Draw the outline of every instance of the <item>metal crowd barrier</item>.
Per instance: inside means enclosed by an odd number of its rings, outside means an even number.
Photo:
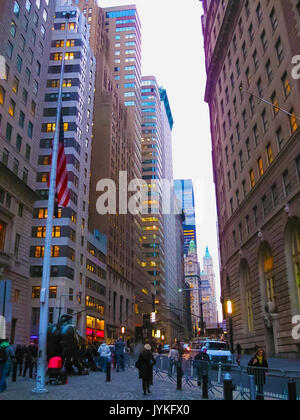
[[[181,362],[182,370],[182,381],[184,386],[193,387],[197,387],[203,384],[203,375],[208,374],[208,392],[213,395],[218,394],[221,398],[224,388],[224,379],[226,374],[232,378],[232,384],[235,386],[233,394],[234,399],[263,399],[284,400],[291,399],[294,395],[294,399],[300,400],[300,371],[290,371],[270,368],[268,369],[234,365],[215,362],[211,363],[203,361],[198,362],[182,358]],[[163,380],[167,381],[176,382],[177,378],[177,366],[179,362],[164,356],[156,355],[156,363],[153,370],[153,375]]]

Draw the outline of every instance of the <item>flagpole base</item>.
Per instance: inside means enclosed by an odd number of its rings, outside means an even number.
[[[41,386],[42,387],[37,386],[36,388],[32,389],[32,393],[41,394],[50,392],[47,389]]]
[[[49,391],[45,387],[42,382],[43,381],[37,381],[36,384],[35,388],[33,389],[32,390],[33,393],[39,394],[48,393]]]

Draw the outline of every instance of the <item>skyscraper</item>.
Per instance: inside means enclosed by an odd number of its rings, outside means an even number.
[[[203,308],[203,316],[207,326],[211,325],[215,325],[218,321],[216,293],[215,276],[213,263],[212,256],[210,255],[208,247],[206,247],[206,251],[203,260],[203,264],[201,274],[201,285]]]
[[[162,202],[163,156],[162,152],[163,142],[161,106],[159,87],[155,78],[152,76],[142,77],[141,93],[142,115],[142,136],[141,140],[142,156],[142,177],[145,182],[146,193],[143,204],[142,227],[142,265],[149,276],[149,281],[154,284],[155,292],[155,299],[156,309],[159,313],[159,320],[166,309],[162,306],[166,303],[165,278],[164,225],[163,223]]]
[[[163,189],[163,194],[167,195],[170,202],[170,211],[165,211],[163,215],[164,248],[165,266],[165,275],[166,305],[168,306],[167,319],[168,317],[167,325],[169,342],[173,342],[175,339],[184,341],[187,335],[187,320],[185,296],[179,293],[179,289],[184,289],[184,264],[183,241],[183,219],[182,215],[178,209],[178,205],[174,191],[172,133],[174,122],[171,107],[166,89],[160,87],[161,114],[162,156],[162,167],[163,179],[169,182],[167,188]]]
[[[300,241],[300,214],[299,210],[300,180],[299,117],[300,113],[299,82],[293,71],[292,60],[299,52],[299,34],[300,26],[298,1],[236,1],[220,2],[202,1],[204,12],[202,21],[207,74],[207,81],[205,97],[210,111],[214,174],[216,190],[221,260],[221,284],[224,313],[226,318],[226,301],[231,299],[233,306],[233,340],[240,343],[244,349],[250,350],[257,344],[265,347],[268,355],[300,357],[300,342],[291,336],[293,316],[299,313],[300,305],[299,263]]]
[[[108,279],[106,299],[107,331],[109,338],[116,338],[122,325],[126,327],[126,337],[141,336],[141,332],[148,330],[147,334],[151,337],[152,332],[143,321],[143,313],[145,321],[155,309],[155,303],[160,306],[162,313],[156,318],[163,322],[154,326],[163,334],[165,328],[165,263],[163,241],[163,219],[160,208],[158,215],[151,214],[141,215],[124,214],[118,202],[115,214],[100,215],[97,211],[96,204],[99,198],[97,186],[100,179],[110,179],[115,182],[118,195],[128,187],[118,179],[121,172],[129,182],[135,179],[143,179],[145,187],[164,177],[164,164],[168,165],[167,174],[172,168],[172,160],[170,150],[173,119],[165,89],[161,93],[154,76],[150,77],[147,85],[143,85],[141,75],[141,28],[137,10],[134,5],[101,9],[94,0],[79,0],[78,5],[87,19],[90,26],[90,42],[97,59],[97,66],[93,132],[94,136],[91,170],[89,225],[91,231],[99,230],[107,235],[108,243],[107,253],[108,271]],[[165,135],[167,139],[168,149],[163,149],[162,142]],[[175,262],[169,265],[169,270],[174,271],[176,266]],[[169,274],[168,278],[175,282],[179,278]],[[142,101],[156,103],[152,106],[143,105]],[[173,221],[173,233],[175,230],[175,221]],[[174,255],[175,247],[170,248]],[[155,196],[152,200],[155,208]],[[163,156],[169,156],[165,161]],[[173,177],[172,172],[168,179]],[[144,203],[147,208],[149,203]]]
[[[196,223],[195,214],[195,205],[193,184],[192,180],[174,180],[174,188],[176,196],[180,204],[184,214],[185,220],[183,224],[184,230],[184,252],[187,256],[189,249],[190,241],[194,241],[197,247]]]
[[[201,288],[201,284],[200,265],[198,261],[197,249],[195,242],[191,239],[188,252],[184,259],[186,291],[185,292],[190,294],[190,310],[193,332],[193,337],[198,335],[199,328],[203,328],[203,310]]]
[[[141,76],[141,26],[138,13],[136,6],[119,6],[121,7],[104,8],[106,30],[111,46],[109,50],[109,64],[111,69],[113,69],[114,79],[119,95],[123,100],[128,113],[128,124],[130,124],[132,131],[132,157],[131,168],[129,168],[129,178],[132,179],[136,178],[141,180],[141,146],[140,142],[141,136],[141,125],[142,121],[141,114],[141,100],[140,96]]]
[[[52,34],[51,46],[47,52],[48,68],[43,108],[43,118],[40,127],[40,137],[36,183],[36,191],[39,196],[35,203],[30,251],[31,299],[32,312],[31,323],[31,336],[36,337],[38,328],[39,301],[42,275],[48,199],[48,183],[51,160],[51,151],[54,132],[58,129],[55,125],[62,57],[65,47],[65,70],[63,83],[62,108],[64,147],[66,156],[70,200],[68,206],[60,208],[55,218],[52,236],[52,249],[50,291],[50,322],[56,322],[60,312],[74,314],[74,321],[81,333],[85,334],[86,321],[89,316],[94,316],[103,322],[105,293],[95,296],[86,285],[97,279],[101,283],[102,291],[105,290],[106,269],[105,264],[105,248],[99,246],[102,252],[96,253],[97,243],[91,239],[88,231],[89,179],[91,155],[95,74],[96,62],[89,46],[87,21],[76,6],[65,6],[63,2],[58,2],[55,12],[55,17]],[[86,306],[90,309],[82,315],[81,310]],[[92,242],[95,250],[90,252]],[[70,18],[65,18],[68,13]]]
[[[107,9],[100,8],[94,0],[79,0],[79,6],[87,18],[90,26],[90,41],[96,56],[97,66],[93,133],[94,137],[91,170],[90,204],[89,213],[89,227],[91,231],[101,231],[107,235],[107,252],[108,274],[106,296],[107,337],[113,339],[119,336],[123,325],[126,329],[126,337],[140,336],[143,329],[143,312],[151,313],[153,305],[153,293],[140,264],[141,260],[140,238],[141,234],[141,222],[139,217],[120,210],[118,201],[115,214],[99,214],[96,207],[100,194],[97,190],[97,185],[100,180],[107,179],[114,181],[118,194],[127,190],[127,185],[120,183],[120,172],[128,183],[135,178],[141,179],[141,143],[140,90],[141,82],[140,65],[141,55],[140,24],[135,6]],[[123,23],[126,19],[133,20],[129,25]]]

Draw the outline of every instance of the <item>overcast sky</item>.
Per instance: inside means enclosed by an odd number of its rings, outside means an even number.
[[[221,318],[221,307],[219,303],[219,259],[216,222],[217,223],[216,207],[211,158],[211,145],[208,106],[204,101],[206,77],[201,23],[202,7],[200,0],[98,0],[100,7],[109,7],[134,4],[137,6],[142,28],[142,75],[147,76],[152,75],[156,77],[158,84],[164,87],[167,91],[174,119],[173,138],[173,162],[175,179],[192,179],[194,183],[196,206],[198,252],[200,265],[207,245],[214,261],[216,275],[217,297],[219,314]]]

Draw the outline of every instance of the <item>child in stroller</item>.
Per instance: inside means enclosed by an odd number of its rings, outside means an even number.
[[[63,367],[62,358],[60,357],[54,357],[49,360],[49,361],[47,373],[48,378],[47,380],[47,384],[63,385],[67,383],[67,375],[65,370]]]

